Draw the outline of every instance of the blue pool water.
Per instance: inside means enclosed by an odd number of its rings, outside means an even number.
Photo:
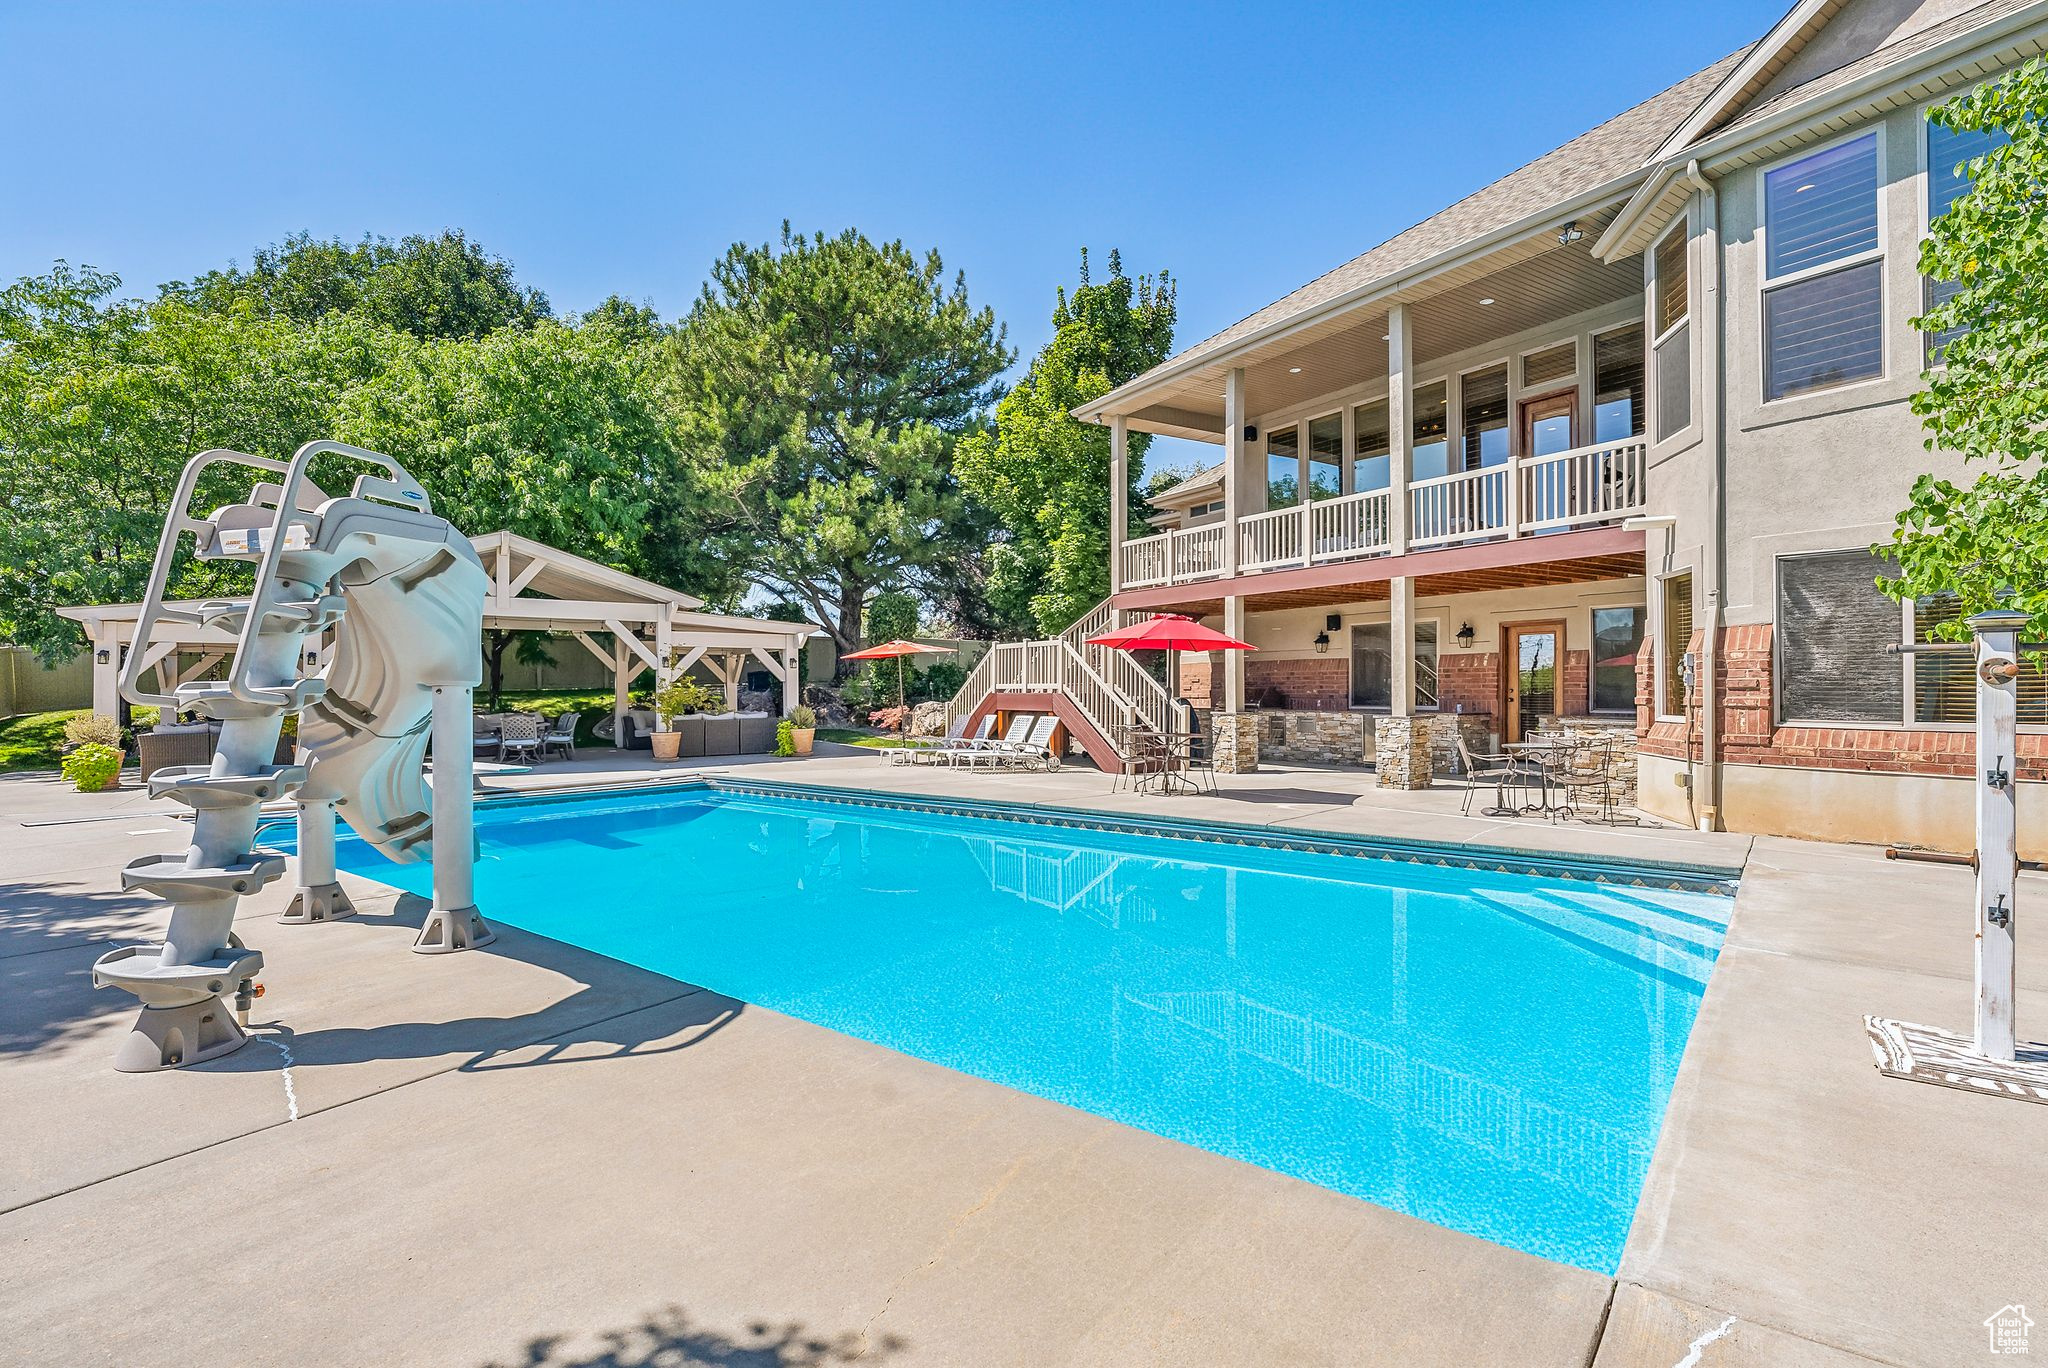
[[[674,789],[479,807],[478,902],[486,916],[945,1065],[1519,1249],[1604,1273],[1615,1270],[1683,1050],[1732,905],[1723,896],[793,798]],[[426,895],[429,869],[391,864],[356,839],[341,841],[342,867]]]

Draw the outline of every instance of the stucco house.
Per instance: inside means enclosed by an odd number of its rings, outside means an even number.
[[[1932,353],[1910,322],[1939,286],[1916,273],[1917,241],[1962,186],[1956,168],[1984,145],[1928,125],[1928,106],[2048,48],[2048,4],[2018,0],[1802,0],[1768,34],[1138,376],[1075,415],[1110,429],[1119,492],[1130,432],[1164,433],[1217,444],[1220,463],[1152,500],[1155,533],[1113,547],[1113,597],[1096,619],[1166,611],[1196,614],[1260,649],[1180,660],[1178,690],[1208,715],[1227,766],[1274,757],[1379,763],[1383,782],[1427,782],[1432,737],[1440,775],[1452,727],[1479,743],[1515,739],[1553,717],[1615,728],[1639,742],[1640,805],[1672,820],[1747,831],[1970,846],[1971,691],[1955,658],[1886,654],[1951,611],[1939,602],[1900,607],[1876,591],[1870,544],[1884,540],[1916,474],[1937,464],[1908,405]],[[2048,687],[2033,673],[2022,690],[2022,777],[2048,779]],[[2043,801],[2021,801],[2028,845],[2048,845]]]

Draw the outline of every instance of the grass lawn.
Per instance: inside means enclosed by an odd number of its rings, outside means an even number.
[[[64,725],[68,719],[85,714],[90,710],[78,709],[17,715],[0,721],[0,772],[35,770],[54,770],[58,766],[59,752],[64,740]]]
[[[896,734],[863,729],[845,728],[818,728],[816,739],[842,744],[873,748],[900,748],[902,743]]]
[[[582,711],[577,730],[577,745],[606,746],[612,744],[597,737],[591,728],[611,715],[613,700],[611,690],[597,691],[503,691],[499,711],[536,712],[551,723],[566,712]],[[488,698],[484,690],[478,689],[476,705],[480,711],[487,706]]]

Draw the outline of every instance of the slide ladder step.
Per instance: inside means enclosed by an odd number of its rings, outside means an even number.
[[[263,696],[254,701],[237,698],[226,683],[204,683],[179,685],[175,691],[179,712],[192,712],[209,719],[224,721],[267,717],[299,709],[324,694],[327,684],[324,678],[310,677],[298,680],[289,685],[260,690]]]
[[[154,772],[149,779],[149,793],[152,798],[168,798],[194,809],[224,808],[257,804],[285,797],[307,780],[307,767],[295,764],[276,768],[267,773],[254,775],[214,776],[208,766],[165,767]]]
[[[117,987],[136,995],[148,1006],[163,1007],[177,1006],[235,991],[243,980],[254,977],[264,967],[262,952],[229,947],[210,959],[169,967],[160,962],[165,947],[157,944],[117,948],[100,957],[92,967],[94,988]]]
[[[159,614],[167,620],[238,634],[245,622],[252,601],[245,598],[211,600],[188,606],[164,605]],[[265,623],[276,623],[310,632],[324,631],[346,614],[346,601],[341,595],[324,595],[320,599],[274,604],[265,610]]]
[[[182,854],[147,855],[129,863],[122,871],[121,884],[124,891],[147,891],[172,902],[193,898],[205,898],[228,894],[240,895],[257,891],[286,873],[286,856],[271,850],[257,850],[226,866],[188,867]]]

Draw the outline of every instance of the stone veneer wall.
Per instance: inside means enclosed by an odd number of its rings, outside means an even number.
[[[1363,713],[1266,709],[1253,714],[1259,727],[1259,745],[1262,758],[1297,763],[1363,766],[1369,718]]]
[[[1433,768],[1429,718],[1416,716],[1406,717],[1380,716],[1374,719],[1375,733],[1376,779],[1379,787],[1409,790],[1428,788],[1432,784]]]
[[[1461,764],[1456,745],[1457,734],[1462,731],[1468,748],[1477,755],[1491,751],[1494,722],[1490,715],[1470,713],[1459,714],[1440,712],[1416,718],[1427,723],[1433,765],[1437,774],[1452,775],[1461,773]]]
[[[1568,736],[1589,735],[1607,738],[1612,744],[1608,754],[1608,778],[1617,788],[1619,805],[1630,808],[1636,804],[1638,781],[1637,749],[1638,738],[1634,727],[1627,718],[1590,716],[1548,716],[1538,719],[1538,726],[1544,731],[1559,731]]]
[[[1260,752],[1257,717],[1250,714],[1234,714],[1216,711],[1207,716],[1214,771],[1218,773],[1253,773],[1259,768]]]

